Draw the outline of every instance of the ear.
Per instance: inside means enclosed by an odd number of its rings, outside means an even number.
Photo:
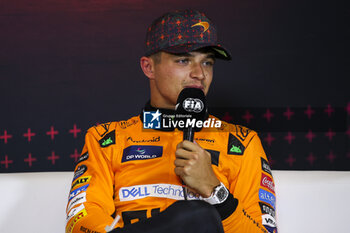
[[[142,69],[144,74],[150,79],[154,79],[154,62],[152,58],[143,56],[142,58],[141,56],[140,63],[141,69]]]

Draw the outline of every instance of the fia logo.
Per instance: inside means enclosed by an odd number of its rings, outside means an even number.
[[[183,108],[188,112],[194,112],[198,113],[202,111],[204,107],[204,106],[203,102],[199,99],[195,98],[188,98],[184,100],[183,104]]]
[[[161,127],[161,122],[160,118],[161,114],[158,109],[155,113],[155,111],[144,111],[143,114],[143,125],[144,129],[160,129]]]

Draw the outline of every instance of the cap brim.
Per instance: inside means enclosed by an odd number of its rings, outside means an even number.
[[[232,58],[229,52],[224,48],[220,45],[216,44],[201,44],[195,43],[197,44],[188,44],[176,46],[174,46],[162,49],[162,51],[163,51],[175,54],[179,54],[186,53],[205,48],[209,48],[214,54],[215,57],[219,59],[227,60],[231,60]]]

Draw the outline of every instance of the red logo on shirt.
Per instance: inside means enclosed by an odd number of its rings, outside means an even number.
[[[272,192],[275,193],[275,186],[273,180],[268,176],[263,173],[262,172],[261,185],[263,187],[265,187]]]

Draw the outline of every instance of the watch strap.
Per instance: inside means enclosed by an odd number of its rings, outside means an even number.
[[[229,192],[227,188],[226,188],[222,182],[220,182],[220,185],[216,186],[210,197],[206,198],[202,198],[202,200],[212,205],[219,204],[223,203],[227,198],[229,196]]]

